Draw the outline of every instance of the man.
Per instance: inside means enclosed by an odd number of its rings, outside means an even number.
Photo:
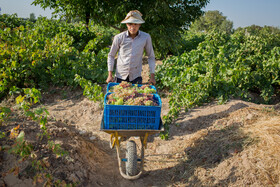
[[[148,61],[150,73],[150,77],[149,84],[155,84],[155,57],[153,49],[152,44],[151,38],[149,34],[139,30],[141,24],[145,22],[142,18],[142,14],[136,10],[134,10],[129,12],[125,18],[121,23],[125,23],[128,30],[121,33],[115,36],[112,44],[111,49],[108,55],[108,77],[106,81],[107,83],[116,81],[115,82],[119,83],[123,81],[130,82],[134,84],[142,84],[142,79],[141,75],[142,69],[142,61],[144,49],[148,57]],[[112,75],[114,67],[114,58],[118,51],[118,55],[116,69],[115,80]]]

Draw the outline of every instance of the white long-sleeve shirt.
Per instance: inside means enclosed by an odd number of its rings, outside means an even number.
[[[148,61],[150,73],[155,73],[155,57],[153,48],[151,38],[149,34],[141,31],[139,31],[137,36],[133,39],[129,35],[128,31],[125,31],[115,36],[112,44],[111,49],[108,55],[108,71],[113,71],[114,67],[114,59],[118,51],[118,55],[116,69],[116,77],[120,78],[124,80],[129,76],[129,82],[136,78],[141,76],[142,68],[142,61],[144,49],[148,57]]]

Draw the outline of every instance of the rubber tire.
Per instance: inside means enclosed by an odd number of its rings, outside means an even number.
[[[131,140],[127,142],[126,159],[127,157],[126,166],[126,174],[130,176],[135,176],[137,173],[137,154],[136,143],[133,141]]]

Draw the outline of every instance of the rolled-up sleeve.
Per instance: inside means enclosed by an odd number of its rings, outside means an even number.
[[[145,48],[146,54],[148,57],[148,61],[150,72],[151,73],[155,73],[155,64],[156,66],[155,60],[155,56],[152,44],[152,41],[150,35],[149,35],[146,42]]]
[[[119,47],[119,39],[118,35],[114,37],[112,45],[109,53],[108,56],[107,65],[108,63],[108,71],[113,71],[114,67],[114,61],[117,51],[118,53]]]

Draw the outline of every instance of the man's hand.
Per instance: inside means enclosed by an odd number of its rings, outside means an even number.
[[[107,83],[112,82],[114,82],[114,77],[113,79],[112,73],[113,72],[109,71],[108,76],[106,81]]]
[[[155,85],[156,83],[155,78],[155,74],[153,73],[151,73],[150,80],[149,79],[149,84]]]

